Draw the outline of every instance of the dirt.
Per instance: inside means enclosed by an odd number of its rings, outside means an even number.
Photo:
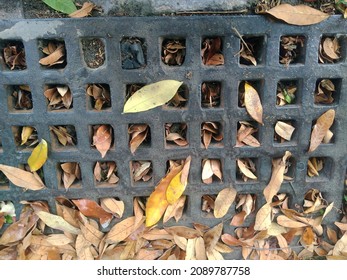
[[[81,41],[84,59],[85,62],[89,68],[98,68],[104,64],[105,60],[105,46],[102,40],[98,38],[87,38],[89,39],[84,39]]]

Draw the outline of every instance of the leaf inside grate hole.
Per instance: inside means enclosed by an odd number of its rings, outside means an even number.
[[[21,86],[17,86],[13,87],[13,91],[12,94],[11,94],[14,100],[14,108],[17,110],[29,110],[33,108],[32,95],[30,87],[27,85],[19,85]]]
[[[131,170],[134,183],[135,182],[142,181],[146,182],[150,180],[152,177],[152,163],[149,161],[132,161],[131,164]]]
[[[119,179],[117,175],[117,166],[115,162],[111,161],[106,161],[108,162],[98,162],[95,164],[94,171],[94,178],[95,178],[97,182],[105,182],[111,184],[117,184],[119,180]]]
[[[129,37],[131,38],[123,38],[120,43],[121,47],[121,51],[122,67],[124,69],[133,69],[144,68],[146,65],[146,60],[145,56],[146,52],[146,44],[145,44],[143,39],[138,38],[134,37]]]
[[[65,85],[55,85],[53,86],[48,86],[48,87],[44,92],[45,97],[48,99],[49,103],[48,105],[50,109],[55,110],[65,109],[69,109],[72,108],[73,99],[72,94],[69,87]]]
[[[128,131],[129,136],[130,134],[129,144],[131,152],[134,154],[138,147],[142,144],[146,142],[150,142],[150,129],[148,125],[146,124],[133,124],[129,126]]]
[[[104,158],[106,154],[109,150],[112,144],[113,140],[113,130],[111,126],[107,125],[103,124],[105,125],[95,125],[91,128],[93,128],[93,138],[92,136],[93,141],[92,145],[100,152],[102,158]]]
[[[6,64],[10,70],[22,70],[27,68],[26,61],[25,53],[23,44],[19,42],[14,42],[16,43],[9,43],[7,47],[6,47],[2,50],[2,54]]]
[[[189,94],[188,87],[185,85],[181,85],[183,86],[180,86],[176,93],[171,100],[166,103],[165,105],[169,107],[182,108],[186,106],[188,100],[188,96]]]
[[[208,148],[211,143],[217,143],[222,141],[223,137],[221,124],[217,122],[203,122],[201,126],[201,134],[202,142],[206,149]]]
[[[320,176],[319,172],[323,170],[324,166],[324,158],[321,158],[313,157],[308,160],[307,169],[307,175],[310,177]]]
[[[99,111],[103,109],[103,108],[107,108],[111,107],[111,98],[110,93],[109,86],[104,84],[88,84],[86,90],[87,94],[90,96],[92,103],[93,108]]]
[[[240,178],[245,182],[247,182],[249,180],[256,180],[258,179],[256,175],[256,166],[254,162],[254,159],[244,158],[242,159],[237,159],[237,167],[238,165],[237,173],[239,174],[239,178]]]
[[[206,107],[210,108],[215,107],[219,107],[221,102],[221,83],[219,82],[203,82],[201,86],[201,101],[202,107]]]
[[[204,159],[202,162],[202,174],[201,176],[203,183],[208,184],[214,183],[212,182],[216,180],[221,181],[222,181],[223,177],[221,165],[221,163],[219,159]]]
[[[35,127],[29,126],[24,126],[22,127],[14,127],[13,130],[15,142],[17,146],[32,147],[34,147],[37,143],[38,145],[38,137],[37,132]]]
[[[183,64],[185,59],[186,49],[185,44],[185,40],[167,40],[167,39],[163,41],[162,50],[162,61],[166,64],[170,66],[174,66],[177,65],[179,66]]]
[[[241,226],[244,222],[247,217],[255,210],[256,199],[256,195],[254,194],[238,194],[236,197],[236,204],[235,208],[237,212],[232,218],[230,225],[235,226]]]
[[[239,106],[244,107],[245,107],[248,113],[254,120],[263,125],[263,109],[261,101],[259,94],[257,90],[257,86],[258,82],[242,81],[239,85]]]
[[[280,143],[283,143],[287,141],[291,141],[291,139],[295,129],[295,127],[293,126],[291,121],[277,121],[275,125],[275,131],[274,140]]]
[[[66,64],[66,55],[65,44],[64,42],[54,41],[47,41],[43,42],[44,46],[40,48],[42,52],[44,57],[42,57],[39,61],[39,62],[42,66],[51,67],[63,68]]]
[[[336,63],[341,57],[340,49],[341,47],[339,41],[336,37],[323,37],[320,42],[319,49],[319,62],[322,63]]]
[[[74,127],[70,125],[65,125],[67,126],[51,126],[50,129],[56,137],[60,144],[64,146],[73,146],[77,144],[76,132]]]
[[[75,162],[68,162],[60,164],[60,167],[62,171],[62,175],[61,178],[64,188],[67,190],[76,182],[80,180],[81,180],[81,173],[79,163]]]
[[[280,52],[279,57],[280,55],[279,61],[281,64],[285,64],[287,66],[292,63],[299,63],[304,61],[304,55],[303,50],[305,43],[305,37],[303,36],[282,36],[280,42]]]
[[[336,88],[335,85],[333,81],[329,79],[322,79],[317,85],[314,97],[314,102],[317,104],[332,104],[334,101],[333,94],[337,93],[336,92]]]
[[[279,82],[277,88],[277,94],[276,105],[279,106],[284,106],[286,105],[295,103],[296,99],[297,87],[298,86],[290,82]]]
[[[258,147],[260,146],[260,143],[257,138],[257,134],[258,130],[255,126],[255,125],[249,122],[245,121],[239,121],[238,124],[239,127],[237,132],[237,136],[236,143],[235,147],[241,147],[245,146]]]
[[[187,124],[183,123],[168,123],[166,124],[165,125],[165,138],[166,142],[172,142],[177,145],[183,147],[188,145],[188,141],[186,140],[187,134]]]
[[[225,64],[224,63],[224,57],[222,53],[222,41],[221,37],[217,37],[213,38],[205,38],[202,43],[201,52],[202,61],[204,65],[216,66]]]

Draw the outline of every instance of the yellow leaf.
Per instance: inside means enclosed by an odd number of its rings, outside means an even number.
[[[21,135],[21,145],[24,145],[27,141],[28,139],[31,135],[34,130],[34,128],[30,126],[26,126],[24,127],[23,127]]]
[[[235,200],[237,192],[233,187],[229,187],[220,191],[217,196],[215,200],[214,209],[214,214],[215,218],[221,218],[226,214],[234,200]]]
[[[134,93],[127,101],[124,106],[123,113],[135,113],[145,111],[160,106],[164,104],[173,98],[176,93],[178,89],[183,83],[175,80],[164,80],[158,82],[147,85],[143,87]]]
[[[244,101],[246,109],[250,116],[256,121],[261,124],[263,124],[262,118],[263,110],[260,98],[258,93],[255,88],[253,88],[250,84],[246,83],[245,84],[245,94]]]
[[[27,162],[32,172],[36,171],[42,167],[46,161],[48,156],[48,147],[47,143],[43,138],[40,143],[36,146],[29,157]]]

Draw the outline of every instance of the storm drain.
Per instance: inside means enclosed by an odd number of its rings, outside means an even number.
[[[347,116],[347,22],[336,15],[318,25],[303,27],[285,25],[260,16],[198,17],[70,19],[50,20],[6,21],[0,22],[0,49],[12,47],[13,60],[2,57],[0,75],[0,163],[23,168],[37,140],[43,138],[49,143],[49,158],[39,173],[48,188],[38,191],[26,191],[10,183],[2,176],[0,191],[0,200],[11,201],[17,206],[16,211],[20,214],[22,200],[46,200],[54,213],[56,197],[99,199],[105,197],[115,197],[125,202],[124,218],[133,215],[133,201],[135,197],[145,200],[166,172],[171,161],[192,156],[184,215],[178,224],[190,226],[193,222],[214,226],[222,220],[214,217],[203,204],[225,187],[232,185],[241,194],[251,194],[257,197],[257,206],[264,205],[263,190],[271,178],[272,159],[281,158],[287,150],[292,153],[287,175],[291,179],[284,182],[280,191],[289,195],[291,205],[301,205],[305,193],[312,188],[320,189],[327,201],[334,201],[337,208],[341,207],[346,170]],[[122,114],[124,104],[131,92],[144,85],[167,79],[181,80],[184,84],[179,91],[182,97],[178,102],[137,114]],[[331,108],[336,114],[331,130],[333,136],[327,144],[322,143],[314,152],[308,153],[311,131],[318,117]],[[259,94],[264,110],[264,126],[255,122],[242,105],[242,89],[246,83],[255,88]],[[94,131],[104,124],[112,133],[112,146],[103,158],[93,144]],[[135,125],[148,128],[145,140],[133,154],[129,145],[131,138],[128,132]],[[238,131],[242,125],[254,128],[253,136],[260,145],[254,146],[236,142]],[[222,174],[209,180],[202,180],[202,169],[207,160],[220,166]],[[339,58],[332,58],[322,53],[321,44],[326,38],[338,43]],[[80,169],[67,191],[62,176],[64,163]],[[289,141],[276,134],[275,126],[279,121],[296,128]],[[103,168],[115,166],[113,180],[97,179],[93,172],[97,164]],[[238,167],[239,160],[252,167],[256,179],[245,179]],[[63,54],[54,61],[42,62],[46,52],[53,52],[61,47]],[[182,141],[168,141],[165,137],[168,130],[181,132]],[[318,176],[310,176],[309,164],[324,162]],[[133,168],[145,164],[148,168],[146,175],[139,178]],[[320,91],[333,98],[329,102],[317,101],[316,94]],[[33,131],[23,146],[21,136],[25,127],[29,127]],[[210,145],[204,143],[204,130],[213,131]],[[87,90],[93,88],[104,93],[96,99]],[[252,49],[253,59],[247,58],[247,51],[240,55],[241,48]],[[206,45],[214,46],[214,53],[203,55]],[[54,99],[54,91],[63,91],[66,98]],[[338,211],[326,218],[330,222],[338,220]],[[254,214],[245,220],[245,226],[254,222]],[[234,228],[226,223],[224,232],[233,232]],[[237,210],[232,206],[226,217],[231,217]],[[295,99],[285,102],[294,88]],[[285,48],[288,41],[294,41],[295,48]],[[64,132],[68,137],[59,138]],[[230,253],[229,258],[239,257]],[[169,221],[167,225],[177,224]]]

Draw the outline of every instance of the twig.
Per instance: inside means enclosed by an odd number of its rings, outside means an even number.
[[[180,11],[176,12],[177,15],[194,14],[204,14],[202,15],[208,14],[206,15],[213,14],[238,14],[247,13],[248,11],[248,9],[242,9],[244,10],[229,11],[231,10],[223,11]]]
[[[243,37],[235,27],[232,27],[232,28],[234,31],[238,36],[248,50],[249,52],[253,54],[253,53],[248,46],[248,44],[244,41]]]

